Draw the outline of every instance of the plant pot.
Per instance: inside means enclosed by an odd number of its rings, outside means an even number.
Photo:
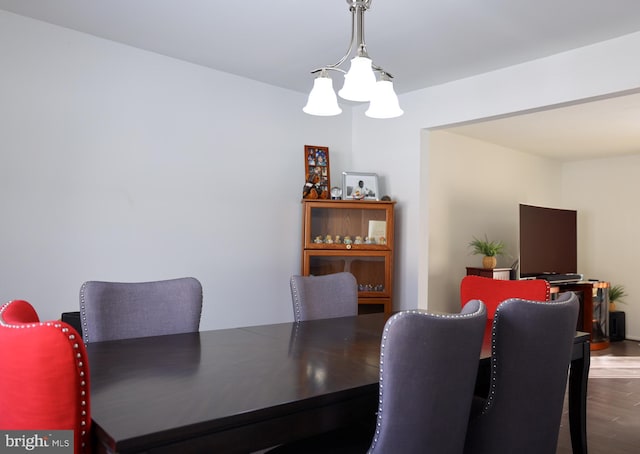
[[[609,302],[609,312],[615,312],[616,310],[616,306],[615,302]]]
[[[494,256],[484,256],[483,259],[482,264],[484,269],[494,269],[497,265],[497,258]]]

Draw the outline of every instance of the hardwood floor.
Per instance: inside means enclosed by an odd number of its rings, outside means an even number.
[[[588,382],[587,413],[587,441],[589,454],[631,454],[640,453],[640,378],[625,376],[621,378],[600,378],[590,377]],[[614,356],[637,357],[640,365],[640,342],[626,340],[621,342],[613,342],[609,348],[591,352],[592,358],[603,356]],[[571,454],[571,447],[568,422],[568,406],[565,398],[565,403],[556,454]]]

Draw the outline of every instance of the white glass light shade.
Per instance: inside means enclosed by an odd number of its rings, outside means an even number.
[[[399,117],[405,112],[400,108],[398,98],[393,88],[393,83],[389,80],[381,80],[376,83],[372,98],[368,109],[364,114],[369,117],[382,119]]]
[[[333,88],[332,79],[324,74],[315,79],[313,87],[309,95],[307,103],[303,109],[304,112],[311,115],[322,116],[334,116],[340,114],[342,111],[337,102],[337,97]]]
[[[372,68],[372,62],[370,58],[364,57],[354,57],[351,61],[351,65],[349,70],[345,77],[343,88],[338,93],[343,99],[361,102],[370,101],[376,82],[376,78]]]

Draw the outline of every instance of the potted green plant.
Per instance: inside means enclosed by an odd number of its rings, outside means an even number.
[[[503,254],[505,247],[504,243],[501,241],[489,241],[485,233],[484,240],[473,237],[473,240],[468,244],[472,249],[472,254],[477,255],[483,255],[483,259],[482,264],[484,269],[494,269],[497,264],[497,256]]]
[[[616,310],[616,302],[625,303],[622,299],[629,295],[627,295],[623,285],[612,285],[609,290],[609,311],[611,312]]]

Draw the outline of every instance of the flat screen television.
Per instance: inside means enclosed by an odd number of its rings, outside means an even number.
[[[520,204],[519,209],[519,265],[521,278],[540,276],[544,274],[564,274],[577,273],[577,211]]]

